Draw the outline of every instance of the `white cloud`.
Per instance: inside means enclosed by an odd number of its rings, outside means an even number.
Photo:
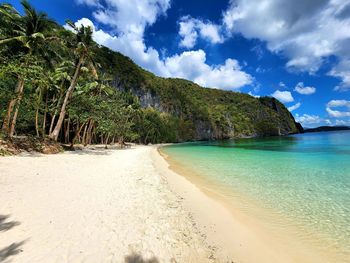
[[[258,98],[260,98],[260,95],[253,94],[250,90],[248,93],[248,94],[253,97]]]
[[[287,88],[287,87],[284,82],[281,81],[279,84],[279,87],[283,88]]]
[[[188,51],[181,54],[170,57],[165,60],[165,66],[171,76],[176,77],[190,79],[202,86],[209,87],[227,89],[235,89],[252,83],[253,79],[250,75],[242,71],[237,60],[231,59],[227,59],[223,65],[212,66],[206,65],[206,54],[202,49],[197,51]]]
[[[98,3],[97,9],[93,13],[94,18],[99,22],[109,26],[116,30],[120,34],[135,34],[142,37],[146,27],[154,24],[159,16],[167,14],[165,13],[170,7],[170,0],[145,0],[141,1],[137,0],[98,0],[93,1]],[[87,0],[79,0],[82,2],[87,2]],[[92,0],[88,0],[89,3]]]
[[[306,95],[310,95],[316,92],[316,88],[314,87],[307,86],[305,87],[303,82],[299,82],[296,86],[294,90],[295,91],[299,93],[299,94]]]
[[[279,100],[284,103],[293,102],[294,100],[293,96],[292,96],[291,92],[287,91],[283,91],[277,90],[272,94],[271,95],[271,96]]]
[[[328,102],[327,105],[329,107],[348,107],[350,110],[350,101],[344,100],[332,100]]]
[[[339,118],[346,117],[350,117],[350,112],[346,112],[334,110],[328,107],[327,106],[326,110],[330,117]]]
[[[339,118],[346,117],[350,117],[350,101],[344,100],[331,100],[331,101],[327,103],[327,105],[326,110],[330,117]],[[345,107],[349,110],[347,111],[340,111],[333,109],[337,107]]]
[[[349,90],[350,88],[350,58],[346,59],[348,60],[343,60],[333,68],[329,73],[329,75],[342,79],[342,81],[340,85],[335,88],[335,90],[344,91]],[[349,44],[350,46],[350,42],[349,40]],[[350,53],[350,48],[349,51]]]
[[[91,20],[83,18],[74,23],[78,26],[83,25],[92,27],[93,31],[93,37],[96,42],[131,57],[139,65],[163,77],[172,77],[183,78],[191,80],[202,86],[223,89],[237,89],[243,86],[248,85],[253,83],[253,78],[242,70],[237,60],[231,59],[227,59],[224,64],[218,65],[208,65],[206,62],[206,54],[203,50],[189,51],[162,59],[160,57],[158,51],[151,47],[146,47],[143,39],[134,34],[126,34],[119,36],[114,36],[102,30],[95,27]]]
[[[337,57],[340,62],[330,71],[330,75],[340,78],[343,82],[338,89],[346,89],[350,88],[350,71],[349,67],[350,61],[350,2],[342,0],[309,0],[301,1],[279,0],[231,0],[229,7],[223,14],[223,19],[225,27],[232,32],[241,33],[245,37],[251,39],[259,39],[266,42],[269,50],[276,53],[281,53],[289,59],[286,65],[288,69],[306,71],[310,73],[316,73],[327,57],[333,55]]]
[[[340,126],[349,126],[350,124],[350,120],[336,120],[335,123],[335,125]]]
[[[99,2],[101,1],[98,0],[77,0],[75,1],[79,4],[85,4],[89,6],[99,6]]]
[[[296,114],[296,121],[301,123],[302,125],[319,124],[322,120],[318,115],[314,115],[304,114],[300,116],[301,115]]]
[[[180,45],[187,48],[193,48],[197,41],[198,37],[205,39],[213,44],[220,43],[224,42],[224,38],[220,32],[221,29],[219,25],[216,25],[210,22],[206,22],[199,19],[196,19],[189,16],[185,16],[180,19],[179,26],[180,26],[179,30],[179,34],[182,38]]]
[[[157,74],[164,75],[165,71],[163,63],[159,60],[159,53],[154,48],[146,46],[144,42],[144,34],[146,27],[154,24],[158,17],[166,14],[166,12],[170,7],[170,0],[145,0],[141,1],[137,0],[76,0],[78,4],[82,4],[91,5],[95,7],[93,15],[97,22],[104,24],[112,29],[110,33],[94,27],[94,40],[98,43],[120,52],[132,58],[136,63]],[[85,24],[87,19],[82,18]]]
[[[78,28],[82,26],[89,27],[87,26],[91,27],[92,30],[95,31],[95,27],[93,23],[90,19],[86,18],[81,18],[83,19],[80,19],[73,24]],[[63,27],[68,30],[73,31],[71,32],[75,31],[67,24],[66,23]]]
[[[186,47],[187,48],[191,48],[195,46],[198,36],[198,34],[196,30],[195,29],[195,22],[190,20],[188,21],[180,21],[179,24],[180,28],[179,30],[179,34],[182,38],[181,43],[180,41],[180,46]]]
[[[324,119],[317,115],[313,115],[305,114],[302,115],[296,114],[295,118],[297,122],[301,123],[304,127],[307,127],[319,125],[323,124],[330,125],[332,124],[330,120],[328,119]]]
[[[296,104],[289,107],[288,108],[289,111],[291,112],[297,109],[301,106],[301,103],[299,102],[297,103]]]

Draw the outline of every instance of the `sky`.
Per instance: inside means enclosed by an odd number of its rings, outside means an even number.
[[[203,86],[246,93],[256,96],[273,96],[285,104],[297,120],[305,127],[314,127],[324,125],[350,125],[350,0],[203,0],[199,1],[177,0],[31,0],[30,3],[64,26],[67,18],[79,25],[91,26],[94,31],[94,40],[100,44],[129,56],[135,63],[159,76],[184,78],[195,82]],[[5,2],[12,4],[21,12],[20,0],[9,0]]]

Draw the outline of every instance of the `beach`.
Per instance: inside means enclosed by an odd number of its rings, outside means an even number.
[[[150,157],[154,147],[137,146],[127,150],[85,150],[53,155],[32,155],[0,158],[0,215],[0,262],[205,262],[211,262],[211,250],[204,245],[204,239],[193,224],[189,214],[182,206],[181,199],[169,190],[165,181],[155,169]]]
[[[82,150],[52,155],[30,154],[0,158],[0,262],[175,262],[323,262],[321,259],[305,250],[289,251],[275,243],[251,221],[241,216],[239,212],[228,209],[223,202],[207,193],[184,177],[169,169],[169,165],[159,153],[157,146],[136,146],[123,150],[108,150],[93,146]]]

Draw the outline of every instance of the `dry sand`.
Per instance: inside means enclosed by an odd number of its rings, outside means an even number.
[[[170,191],[164,179],[157,172],[150,156],[154,148],[138,146],[132,149],[122,150],[86,150],[54,155],[20,156],[0,158],[0,262],[75,262],[120,262],[137,263],[146,262],[150,263],[161,262],[210,262],[211,250],[204,245],[204,237],[200,236],[187,211],[182,207],[180,198]]]
[[[0,158],[0,262],[94,262],[116,262],[139,263],[174,262],[307,262],[307,260],[297,260],[269,243],[259,235],[253,225],[244,223],[221,203],[207,195],[193,184],[183,177],[170,170],[167,163],[159,154],[155,146],[136,146],[131,149],[119,150],[88,149],[54,155],[31,155]]]

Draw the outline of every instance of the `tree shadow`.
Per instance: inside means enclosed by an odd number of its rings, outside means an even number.
[[[144,259],[141,254],[133,253],[132,254],[125,256],[125,263],[159,263],[159,260],[155,257],[153,257],[149,259]]]
[[[73,155],[97,155],[101,156],[110,155],[111,153],[111,151],[107,149],[108,150],[96,149],[85,149],[81,150],[79,149],[77,150],[68,152]]]
[[[5,222],[7,221],[7,219],[11,216],[9,215],[0,215],[0,232],[4,232],[9,230],[14,227],[20,224],[20,222],[16,221]]]
[[[2,249],[0,249],[0,262],[3,262],[10,257],[15,255],[23,251],[21,248],[25,241],[23,241],[16,243],[12,243],[12,244]]]

